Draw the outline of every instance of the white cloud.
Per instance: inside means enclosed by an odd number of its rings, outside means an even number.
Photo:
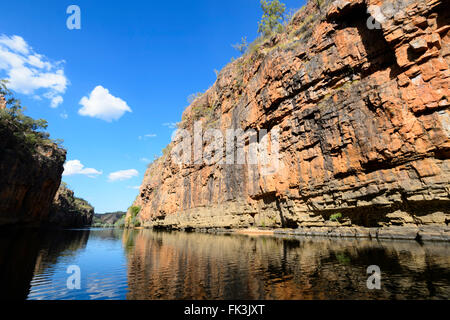
[[[140,186],[129,186],[126,188],[136,190],[140,190]]]
[[[53,97],[51,101],[51,106],[52,108],[56,108],[63,102],[63,98],[60,96],[55,96],[57,97]]]
[[[85,175],[89,177],[94,178],[103,173],[103,172],[97,170],[92,168],[85,168],[83,164],[78,160],[70,160],[72,161],[67,161],[64,166],[64,171],[63,176],[81,175]]]
[[[121,181],[130,179],[139,175],[138,171],[134,169],[130,169],[128,170],[123,170],[111,173],[108,178],[110,182],[117,181]]]
[[[173,122],[169,122],[167,123],[163,123],[162,125],[167,127],[171,129],[173,129],[177,128],[177,123]]]
[[[7,47],[16,52],[21,53],[27,55],[29,52],[29,47],[22,37],[15,35],[11,37],[7,37],[6,35],[2,35],[0,38],[0,44],[1,44]]]
[[[158,136],[155,134],[147,134],[143,136],[139,136],[138,139],[140,140],[148,138],[153,138]]]
[[[87,116],[97,118],[108,122],[112,122],[113,120],[117,120],[122,117],[125,112],[132,112],[131,108],[127,104],[124,100],[121,99],[110,94],[108,89],[101,86],[96,86],[92,92],[91,92],[89,97],[83,97],[80,102],[83,107],[79,109],[78,113],[83,116]]]
[[[16,35],[9,37],[5,35],[0,35],[0,77],[8,79],[8,87],[16,92],[31,96],[36,99],[44,97],[51,101],[51,106],[55,108],[62,103],[62,96],[65,92],[68,84],[68,80],[65,75],[62,67],[63,61],[55,62],[51,62],[43,55],[36,53],[27,43],[22,37]]]
[[[61,118],[65,120],[68,119],[68,115],[66,111],[63,111],[60,115]]]
[[[151,160],[147,158],[144,157],[140,159],[140,161],[148,163],[152,161]]]

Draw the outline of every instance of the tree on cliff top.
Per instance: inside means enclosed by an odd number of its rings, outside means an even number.
[[[49,134],[45,131],[48,125],[46,120],[42,119],[35,120],[32,118],[27,116],[22,112],[26,109],[21,105],[20,100],[15,98],[10,90],[6,87],[7,81],[5,80],[0,80],[0,97],[3,97],[6,104],[5,107],[0,109],[0,124],[1,126],[10,128],[13,132],[15,137],[22,141],[27,146],[32,149],[39,145],[46,144],[52,142],[49,138]],[[60,141],[56,141],[58,144]]]
[[[263,15],[261,20],[258,24],[258,33],[265,37],[270,35],[273,32],[281,32],[283,28],[282,21],[283,23],[286,7],[282,2],[281,4],[279,0],[274,0],[270,2],[266,0],[261,0],[261,7],[263,11]]]
[[[261,0],[261,6],[263,13],[262,19],[258,23],[258,30],[259,36],[251,44],[247,43],[247,37],[242,37],[241,42],[231,46],[242,54],[249,52],[253,52],[257,51],[262,42],[263,42],[275,32],[279,33],[283,31],[284,27],[283,23],[284,23],[286,18],[285,14],[286,10],[286,6],[278,0],[274,0],[270,1],[266,0]],[[232,62],[236,59],[232,58]]]

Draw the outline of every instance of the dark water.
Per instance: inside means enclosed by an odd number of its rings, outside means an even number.
[[[217,235],[175,232],[171,233],[136,230],[93,229],[51,232],[20,230],[0,230],[0,297],[12,299],[227,299],[450,299],[450,243],[429,243],[421,244],[411,241],[377,241],[352,239],[347,240],[314,238],[281,238],[265,236]],[[381,270],[381,290],[368,290],[366,283],[368,276],[365,271],[369,265],[378,265]],[[81,273],[80,289],[68,289],[67,284],[67,268],[72,265],[79,266]]]

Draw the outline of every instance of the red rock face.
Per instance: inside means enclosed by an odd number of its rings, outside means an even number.
[[[450,220],[450,114],[449,107],[450,13],[448,2],[441,0],[408,0],[402,1],[348,0],[322,3],[320,10],[314,0],[295,15],[284,33],[273,36],[222,70],[213,86],[186,109],[180,126],[193,133],[195,120],[203,120],[203,128],[214,127],[224,131],[230,128],[266,130],[271,137],[275,129],[279,130],[280,169],[270,175],[262,174],[262,166],[248,163],[236,165],[204,164],[179,165],[173,160],[172,143],[165,155],[148,169],[135,205],[141,206],[140,218],[145,225],[179,228],[242,227],[321,227],[331,225],[352,225],[367,226],[439,224],[444,225]],[[370,17],[367,10],[377,16],[380,23]],[[336,213],[341,218],[329,220]]]
[[[47,222],[51,204],[60,184],[63,171],[63,166],[66,155],[66,151],[57,147],[56,145],[48,145],[37,148],[38,150],[31,152],[25,149],[18,143],[10,129],[0,125],[0,225],[19,224],[32,224],[37,225]]]

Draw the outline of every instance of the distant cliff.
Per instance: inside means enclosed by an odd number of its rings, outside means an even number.
[[[216,128],[223,132],[231,128],[260,132],[264,128],[270,141],[279,132],[278,170],[268,175],[262,162],[249,163],[249,141],[244,139],[241,145],[245,153],[245,163],[229,164],[220,163],[229,152],[217,153],[219,161],[179,164],[174,158],[175,142],[171,143],[162,157],[149,166],[134,206],[142,207],[138,217],[144,226],[181,229],[266,227],[279,228],[358,226],[369,227],[438,225],[446,226],[450,220],[450,113],[449,108],[450,12],[449,3],[441,0],[409,0],[399,1],[349,0],[345,1],[311,1],[296,14],[284,30],[250,47],[248,52],[221,71],[215,84],[186,109],[179,127],[189,132],[195,149],[195,122],[202,121],[203,133],[208,128]],[[204,137],[199,143],[203,151],[222,141]],[[374,20],[369,11],[380,21]],[[381,18],[377,12],[387,15]]]
[[[92,223],[94,215],[94,208],[85,200],[75,197],[72,190],[68,189],[66,185],[62,183],[57,192],[51,207],[48,223],[53,226],[68,228],[73,228],[90,226]]]
[[[124,225],[125,218],[126,212],[112,212],[114,213],[96,214],[95,215],[93,221],[93,226],[96,227],[123,227]]]

